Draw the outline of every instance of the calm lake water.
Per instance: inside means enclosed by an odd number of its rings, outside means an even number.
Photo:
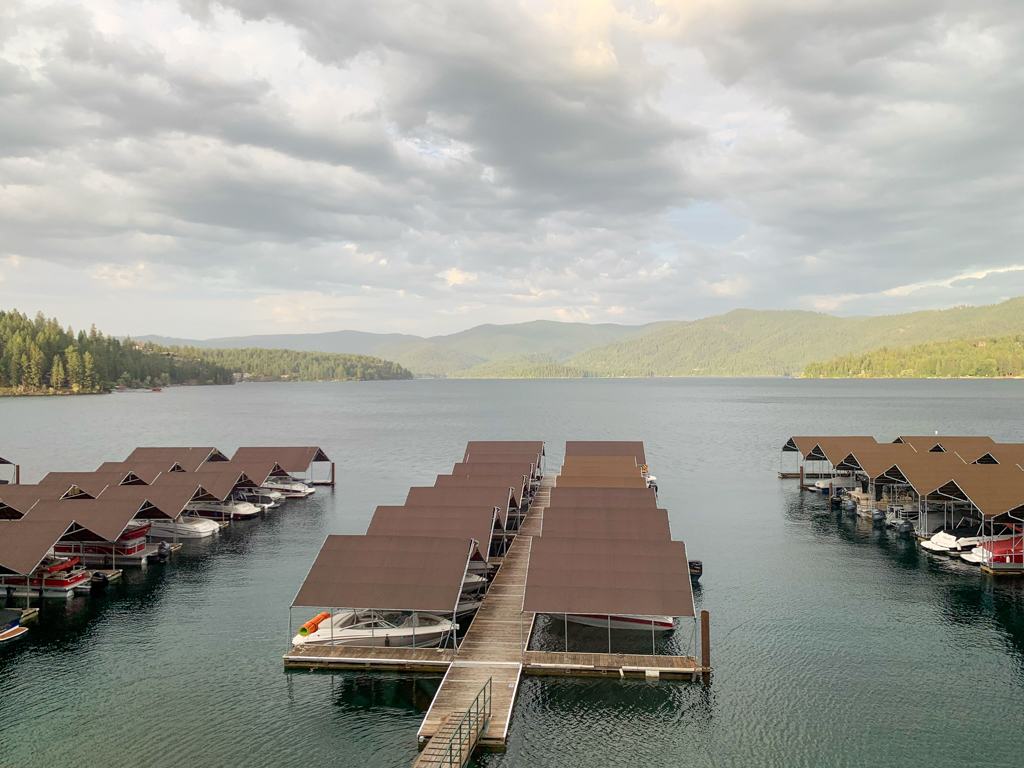
[[[105,596],[48,604],[24,642],[0,651],[0,766],[204,767],[410,766],[416,755],[415,733],[440,679],[427,676],[284,673],[281,657],[287,648],[288,606],[327,533],[363,533],[377,504],[402,504],[409,485],[431,485],[435,474],[450,471],[468,439],[545,439],[550,469],[558,468],[566,439],[643,439],[674,533],[706,567],[697,601],[711,613],[714,678],[710,688],[686,683],[525,678],[505,754],[480,757],[485,766],[1019,766],[1024,764],[1024,584],[993,580],[968,567],[924,556],[907,538],[829,512],[826,502],[778,479],[781,444],[792,434],[871,434],[888,441],[901,434],[991,434],[996,440],[1024,442],[1024,381],[652,380],[430,381],[173,388],[158,394],[0,400],[0,455],[20,462],[26,483],[52,470],[86,470],[126,456],[135,445],[215,445],[228,453],[245,444],[317,444],[338,464],[338,485],[251,523],[236,524],[213,542],[192,542],[171,564],[134,570]]]

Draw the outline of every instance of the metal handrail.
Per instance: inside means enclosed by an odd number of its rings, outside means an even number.
[[[461,768],[468,762],[476,741],[486,728],[491,716],[492,692],[492,678],[489,678],[475,698],[450,737],[447,748],[440,758],[438,764],[450,768]]]

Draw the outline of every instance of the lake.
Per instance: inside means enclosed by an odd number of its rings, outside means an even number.
[[[1024,762],[1024,583],[988,578],[965,565],[925,556],[908,538],[829,511],[822,496],[797,492],[795,480],[778,480],[781,445],[793,434],[870,434],[887,441],[901,434],[988,434],[1000,441],[1024,442],[1024,381],[706,379],[586,380],[419,380],[402,382],[255,384],[83,397],[0,399],[0,455],[22,464],[23,482],[35,482],[50,470],[94,470],[102,461],[123,459],[137,445],[213,445],[230,454],[238,445],[320,445],[337,465],[337,487],[271,512],[262,520],[234,524],[213,542],[190,542],[170,564],[126,571],[126,581],[101,596],[47,603],[25,640],[0,650],[0,766],[203,767],[410,766],[416,755],[415,733],[440,678],[413,675],[284,673],[281,658],[288,646],[288,607],[327,533],[363,534],[376,505],[402,504],[408,489],[450,471],[469,439],[546,439],[548,469],[558,470],[566,439],[642,439],[674,532],[705,565],[697,602],[711,613],[713,674],[711,687],[675,682],[524,678],[505,753],[480,756],[478,766],[1012,766]]]

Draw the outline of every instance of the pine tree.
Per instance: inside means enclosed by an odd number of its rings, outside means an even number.
[[[67,379],[72,391],[77,392],[82,391],[84,382],[84,370],[81,357],[78,353],[74,346],[70,346],[65,350]]]
[[[98,389],[99,383],[96,377],[95,364],[91,352],[86,351],[83,356],[84,372],[83,377],[86,390],[92,392]],[[95,333],[95,326],[93,326],[93,333]]]
[[[50,374],[50,388],[57,390],[64,389],[66,384],[66,376],[64,367],[60,356],[58,355],[53,357],[53,362]]]

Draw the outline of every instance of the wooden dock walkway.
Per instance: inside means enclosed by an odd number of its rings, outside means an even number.
[[[493,680],[492,716],[479,740],[480,747],[503,749],[522,672],[522,644],[529,639],[533,629],[534,613],[521,614],[532,536],[539,533],[544,510],[549,503],[555,476],[549,475],[544,478],[525,518],[474,618],[418,732],[418,740],[423,743],[438,735],[446,719],[452,716],[461,717],[487,680]]]
[[[598,676],[696,679],[707,671],[695,657],[633,654],[577,653],[526,651],[534,628],[535,614],[521,613],[533,536],[541,534],[544,513],[557,477],[553,474],[545,476],[523,521],[461,643],[457,654],[450,648],[377,648],[350,646],[295,646],[284,657],[285,668],[319,670],[391,670],[444,673],[444,678],[416,735],[423,751],[415,766],[422,768],[438,765],[450,743],[459,742],[455,729],[475,703],[482,688],[490,680],[489,715],[486,724],[472,742],[463,744],[463,752],[479,747],[503,751],[522,675]]]

